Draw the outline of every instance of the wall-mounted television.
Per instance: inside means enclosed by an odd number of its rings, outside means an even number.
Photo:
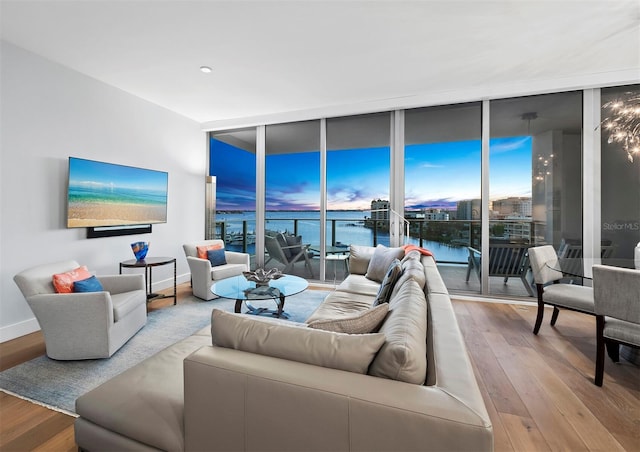
[[[78,158],[69,156],[67,203],[67,228],[145,225],[167,222],[168,172],[153,170]]]

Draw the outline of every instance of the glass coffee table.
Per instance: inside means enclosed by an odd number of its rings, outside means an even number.
[[[269,285],[264,285],[256,286],[256,282],[248,281],[242,274],[215,282],[211,287],[211,292],[219,297],[232,299],[236,300],[234,312],[241,313],[242,302],[244,301],[248,309],[247,313],[255,315],[264,315],[266,314],[280,318],[289,318],[288,314],[284,311],[285,297],[294,295],[307,289],[308,283],[305,279],[291,275],[285,275],[278,279],[269,281]],[[275,301],[278,309],[271,309],[260,307],[254,307],[250,302],[254,300],[271,300]]]

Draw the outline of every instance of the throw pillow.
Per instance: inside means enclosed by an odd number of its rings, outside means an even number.
[[[230,313],[217,309],[213,309],[211,323],[212,341],[213,345],[228,348],[330,368],[365,374],[371,362],[385,341],[385,335],[380,333],[350,335],[266,321],[241,314]]]
[[[91,277],[83,280],[75,281],[73,285],[74,289],[74,292],[80,293],[91,292],[100,292],[105,290],[99,280],[95,276],[91,276]]]
[[[76,281],[87,279],[92,276],[85,265],[77,268],[67,272],[53,275],[53,283],[56,293],[73,293],[74,283]]]
[[[217,244],[213,244],[211,245],[205,245],[197,246],[196,249],[197,253],[197,257],[201,259],[207,259],[207,251],[211,250],[224,249],[223,245]]]
[[[287,246],[291,247],[288,248],[290,255],[292,259],[296,257],[301,251],[302,236],[285,235]]]
[[[283,233],[279,233],[276,235],[276,239],[278,243],[282,249],[282,251],[287,259],[288,259],[292,258],[290,249],[288,247],[287,239]]]
[[[391,263],[396,259],[402,259],[404,256],[404,249],[400,247],[394,248],[389,248],[379,244],[375,249],[368,266],[365,276],[367,278],[381,283]]]
[[[327,331],[331,331],[339,333],[358,334],[363,334],[375,332],[385,318],[388,312],[388,304],[384,303],[352,316],[337,319],[327,320],[320,320],[314,321],[308,324],[309,328],[319,329]]]
[[[395,259],[388,268],[375,299],[374,298],[373,306],[375,306],[388,303],[390,296],[395,285],[401,275],[403,270],[400,260]]]
[[[225,249],[215,249],[213,250],[207,250],[207,258],[210,262],[212,267],[220,266],[227,264],[225,254]]]

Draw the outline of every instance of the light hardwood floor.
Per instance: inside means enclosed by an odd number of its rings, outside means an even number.
[[[622,360],[620,364],[606,360],[604,385],[601,389],[593,384],[595,352],[595,321],[593,317],[562,310],[555,328],[549,326],[550,308],[538,336],[531,333],[537,309],[531,305],[504,304],[454,300],[453,304],[494,429],[496,451],[588,450],[595,451],[640,451],[640,369]],[[0,392],[0,451],[52,450],[59,451],[76,450],[73,435],[73,418]],[[41,334],[36,333],[0,345],[0,366],[2,370],[42,354],[44,347]],[[148,309],[160,309],[173,300],[162,300],[150,304]],[[188,284],[179,285],[178,299],[190,292]]]

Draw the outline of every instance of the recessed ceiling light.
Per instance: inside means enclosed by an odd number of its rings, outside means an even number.
[[[210,73],[212,72],[212,68],[208,66],[201,66],[200,69],[203,73]]]

